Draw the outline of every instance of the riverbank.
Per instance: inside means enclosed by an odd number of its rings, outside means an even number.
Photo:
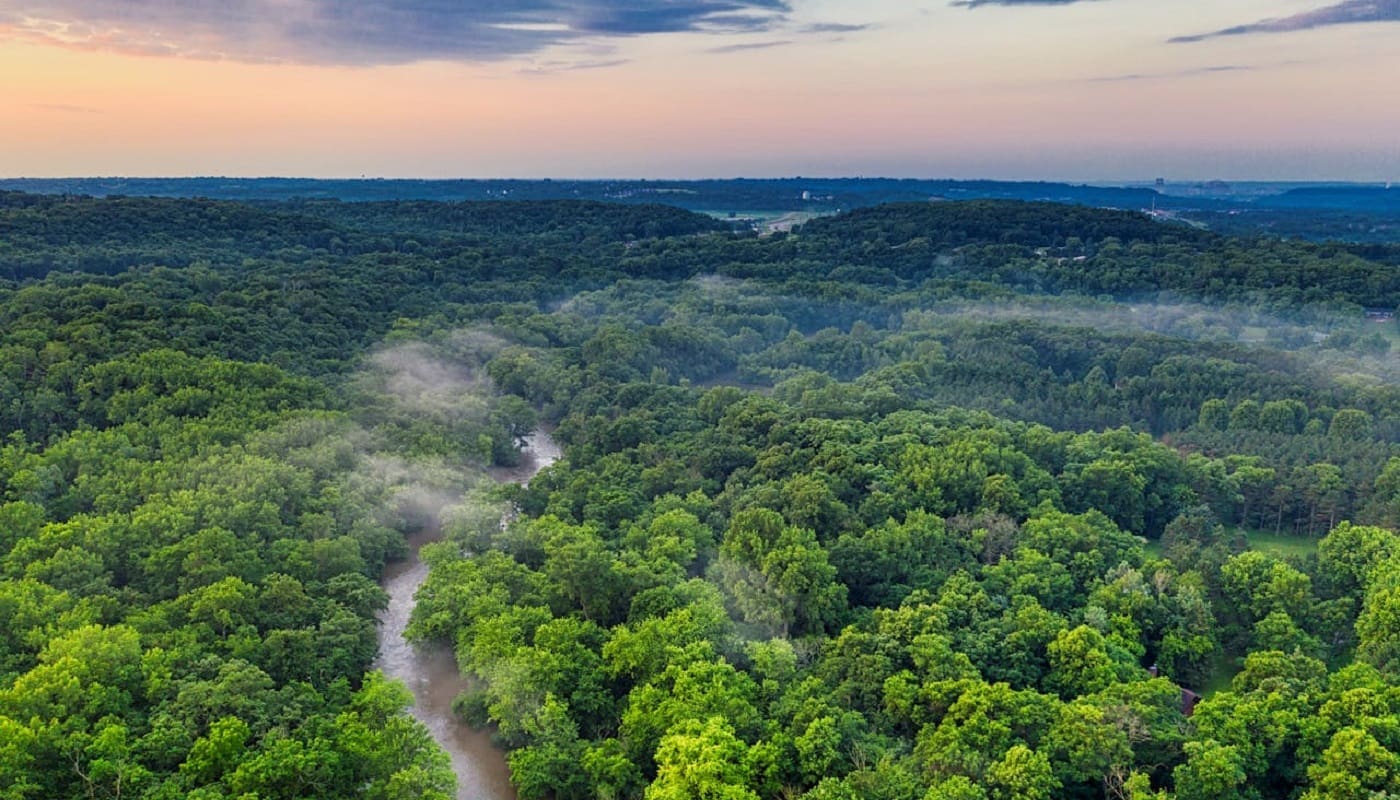
[[[504,752],[493,746],[489,732],[472,728],[454,715],[451,703],[468,685],[457,666],[454,655],[447,645],[414,646],[403,637],[415,604],[415,594],[428,575],[428,566],[420,559],[421,546],[440,540],[442,531],[434,524],[408,537],[409,557],[387,566],[380,584],[389,595],[389,605],[379,618],[379,656],[375,664],[386,676],[401,681],[415,697],[410,713],[424,725],[449,756],[458,784],[458,800],[516,800]],[[538,429],[528,438],[520,466],[490,472],[497,481],[525,483],[560,457],[560,450],[546,429]]]

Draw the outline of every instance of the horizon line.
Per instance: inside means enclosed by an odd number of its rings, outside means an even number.
[[[458,182],[516,182],[523,183],[570,182],[574,183],[651,182],[695,183],[744,181],[763,182],[806,181],[889,181],[966,183],[977,182],[1047,184],[1134,188],[1153,188],[1160,179],[1168,186],[1214,183],[1379,186],[1390,187],[1400,181],[1380,178],[1368,179],[1318,179],[1201,177],[1101,178],[1060,178],[976,177],[873,175],[814,175],[702,177],[636,176],[579,177],[563,175],[539,177],[490,177],[342,176],[258,175],[153,175],[46,175],[0,176],[0,183],[31,181],[36,182],[79,181],[202,181],[217,180],[238,181],[379,182],[447,183]]]

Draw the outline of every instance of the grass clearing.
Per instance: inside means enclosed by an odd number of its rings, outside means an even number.
[[[1318,540],[1310,537],[1288,534],[1281,534],[1257,530],[1244,530],[1247,549],[1256,550],[1281,559],[1291,556],[1306,556],[1317,552]],[[1142,547],[1150,558],[1161,558],[1165,555],[1161,541],[1156,539],[1147,539]],[[1238,529],[1230,528],[1229,532],[1232,536]]]
[[[1143,547],[1149,558],[1156,559],[1164,558],[1164,549],[1160,539],[1146,539]]]
[[[1245,534],[1249,549],[1256,550],[1280,558],[1286,558],[1290,556],[1306,556],[1317,552],[1318,540],[1310,537],[1251,530],[1246,530]]]
[[[1204,697],[1208,698],[1221,691],[1229,690],[1234,678],[1242,669],[1242,665],[1238,659],[1227,655],[1222,652],[1217,654],[1212,660],[1208,679],[1205,684],[1196,690]]]

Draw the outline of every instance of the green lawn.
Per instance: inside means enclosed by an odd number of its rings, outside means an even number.
[[[1285,558],[1292,555],[1305,556],[1316,552],[1319,540],[1309,537],[1250,530],[1245,532],[1249,549],[1256,550],[1281,558]]]
[[[1153,559],[1161,559],[1164,555],[1162,543],[1159,539],[1148,539],[1143,546],[1148,556]]]
[[[1245,535],[1248,549],[1260,551],[1279,558],[1285,558],[1292,555],[1304,556],[1316,552],[1318,540],[1308,537],[1254,530],[1246,530]],[[1143,547],[1150,558],[1163,558],[1163,550],[1160,540],[1147,540]]]
[[[1187,687],[1192,688],[1204,697],[1210,697],[1220,691],[1229,689],[1234,678],[1240,670],[1242,665],[1234,658],[1219,652],[1212,661],[1209,680],[1202,687]]]

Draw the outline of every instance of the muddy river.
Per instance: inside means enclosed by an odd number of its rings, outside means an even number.
[[[421,546],[439,539],[440,531],[431,527],[408,538],[410,553],[406,560],[388,564],[381,584],[391,599],[380,619],[378,669],[407,685],[415,699],[411,714],[423,723],[449,756],[458,781],[458,800],[515,800],[516,794],[509,781],[509,770],[503,753],[492,745],[489,732],[474,730],[452,713],[452,700],[468,686],[466,680],[461,676],[450,648],[444,645],[415,647],[403,639],[417,590],[427,576],[428,568],[418,557]],[[497,480],[523,483],[560,457],[560,450],[547,431],[540,429],[529,437],[521,466],[491,472]]]

